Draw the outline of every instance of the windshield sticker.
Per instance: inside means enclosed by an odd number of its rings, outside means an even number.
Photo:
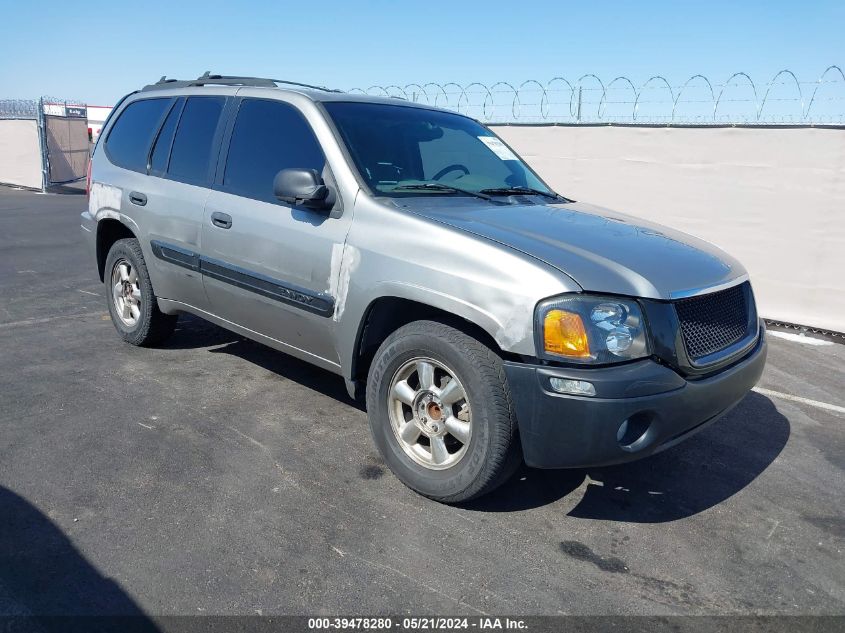
[[[491,136],[478,136],[479,140],[483,143],[498,157],[503,160],[518,160],[517,156],[498,138]]]

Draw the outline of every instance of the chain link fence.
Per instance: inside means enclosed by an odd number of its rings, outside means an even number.
[[[594,74],[586,74],[571,80],[561,76],[543,82],[531,79],[513,83],[501,81],[491,84],[474,82],[462,85],[455,82],[396,85],[374,85],[367,88],[351,88],[348,92],[401,98],[406,100],[455,110],[489,123],[715,125],[845,125],[845,73],[840,66],[830,65],[815,79],[800,78],[789,69],[781,70],[766,82],[756,81],[746,72],[736,72],[720,83],[698,73],[680,82],[673,82],[659,74],[638,83],[625,76],[618,76],[608,81]]]

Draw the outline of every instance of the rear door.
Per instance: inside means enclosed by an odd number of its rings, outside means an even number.
[[[161,130],[171,125],[173,111],[179,100],[168,95],[131,100],[117,115],[107,132],[102,148],[95,156],[105,155],[108,161],[94,160],[92,176],[94,181],[89,206],[91,212],[98,217],[109,217],[118,212],[121,221],[132,229],[139,240],[156,293],[163,297],[172,297],[174,284],[189,287],[202,292],[201,277],[195,273],[192,278],[179,283],[179,279],[184,276],[184,269],[158,262],[151,249],[150,233],[169,233],[167,240],[177,249],[194,248],[198,240],[202,214],[197,214],[192,218],[183,216],[181,222],[171,223],[180,230],[169,231],[165,223],[171,213],[179,214],[179,209],[172,210],[165,187],[149,174],[150,155]]]
[[[152,265],[159,273],[160,282],[154,282],[158,296],[179,301],[206,311],[209,304],[203,285],[199,265],[203,211],[214,176],[223,124],[223,113],[226,103],[226,96],[212,96],[189,96],[176,99],[163,123],[150,155],[150,177],[144,191],[149,209],[148,241],[153,256]]]
[[[283,168],[308,168],[318,170],[330,184],[331,177],[321,146],[304,114],[289,102],[256,98],[238,99],[232,109],[237,111],[224,144],[225,161],[214,190],[207,200],[202,231],[204,284],[214,313],[230,321],[281,342],[299,356],[329,367],[338,365],[338,355],[334,345],[334,307],[333,286],[336,281],[342,251],[352,214],[347,212],[335,219],[327,211],[295,207],[281,202],[273,196],[273,179]]]

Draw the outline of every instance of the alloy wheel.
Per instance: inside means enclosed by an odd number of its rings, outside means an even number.
[[[388,403],[391,426],[400,445],[406,454],[417,463],[432,470],[442,470],[452,467],[462,459],[467,451],[472,433],[472,421],[470,405],[464,388],[454,371],[438,361],[424,357],[418,357],[404,363],[395,374],[391,381]]]
[[[116,313],[124,325],[132,328],[137,324],[141,314],[142,299],[138,276],[134,266],[128,260],[121,258],[115,264],[112,270],[111,279],[113,301]]]

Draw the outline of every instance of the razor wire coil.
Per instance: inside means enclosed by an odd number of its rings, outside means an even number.
[[[702,74],[694,74],[684,81],[672,83],[663,75],[654,75],[639,83],[626,76],[618,76],[608,82],[593,73],[583,74],[572,81],[560,75],[544,82],[531,78],[520,82],[471,83],[439,82],[373,85],[366,89],[352,88],[347,92],[394,98],[454,110],[489,123],[629,124],[764,125],[845,125],[845,73],[840,66],[830,65],[814,81],[802,80],[789,69],[780,70],[766,83],[758,83],[746,72],[736,72],[719,84]]]

